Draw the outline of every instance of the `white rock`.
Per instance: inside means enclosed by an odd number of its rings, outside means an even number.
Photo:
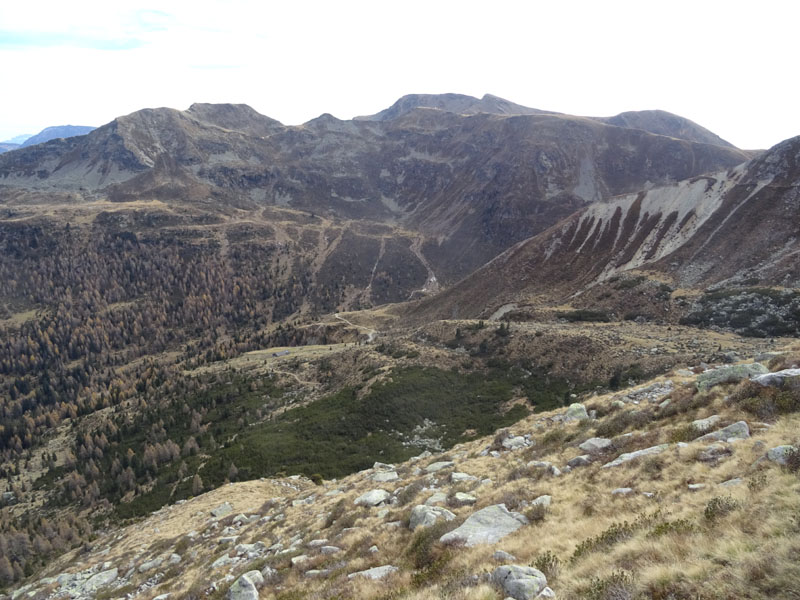
[[[367,492],[355,499],[354,504],[362,506],[377,506],[388,501],[390,498],[389,492],[381,489],[376,489]]]
[[[615,467],[635,459],[645,456],[656,455],[661,453],[668,449],[669,444],[663,444],[629,453],[624,453],[614,460],[602,466],[602,468],[606,468]]]
[[[451,468],[456,464],[452,461],[439,461],[431,464],[424,468],[427,473],[432,473],[437,472],[441,470]]]
[[[474,513],[459,527],[453,531],[443,535],[440,539],[441,543],[462,542],[468,547],[480,544],[489,544],[494,543],[512,533],[524,525],[528,524],[527,518],[518,513],[509,511],[504,504],[489,506]]]
[[[356,577],[364,577],[375,580],[380,580],[399,570],[397,566],[385,565],[377,567],[349,574],[347,578],[352,579]]]

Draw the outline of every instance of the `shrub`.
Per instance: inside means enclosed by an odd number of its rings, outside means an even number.
[[[731,497],[728,496],[724,497],[715,497],[709,501],[704,511],[705,519],[711,522],[714,522],[735,510],[739,507],[739,503]]]
[[[542,504],[535,504],[525,511],[525,515],[531,524],[536,524],[544,522],[548,512],[548,507]]]
[[[610,438],[624,433],[628,428],[643,429],[653,418],[653,411],[649,409],[631,410],[616,414],[610,419],[603,422],[597,427],[596,432],[597,436]]]
[[[455,528],[455,521],[448,522],[440,521],[429,527],[418,529],[414,534],[410,543],[405,552],[405,556],[409,559],[412,567],[417,570],[428,570],[435,567],[441,567],[441,558],[446,557],[449,561],[449,552],[444,548],[436,543],[441,536]]]
[[[547,581],[550,583],[558,577],[560,570],[560,559],[549,550],[542,553],[538,554],[530,565],[542,572],[546,577]]]
[[[679,535],[690,534],[696,532],[697,528],[692,522],[687,519],[679,519],[674,521],[664,521],[657,524],[652,528],[647,537],[654,538],[674,534]]]
[[[596,536],[585,540],[578,545],[573,553],[572,560],[574,561],[587,554],[596,551],[608,548],[618,543],[631,538],[637,530],[651,526],[661,515],[661,511],[655,511],[652,515],[641,514],[632,522],[625,521],[621,523],[614,523],[604,531]]]
[[[750,492],[754,493],[759,491],[766,487],[767,483],[767,478],[766,474],[762,472],[763,473],[757,473],[748,478],[747,485]]]
[[[603,578],[597,577],[593,577],[583,596],[583,597],[589,600],[633,600],[635,591],[633,577],[633,573],[622,570],[618,570]]]

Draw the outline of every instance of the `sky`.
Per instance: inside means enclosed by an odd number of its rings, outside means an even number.
[[[241,102],[286,124],[300,124],[327,112],[341,119],[378,112],[405,94],[454,92],[478,96],[490,93],[527,106],[578,115],[609,116],[628,110],[662,109],[687,117],[741,148],[766,148],[800,133],[796,31],[800,18],[800,2],[789,0],[598,1],[406,0],[400,2],[341,0],[182,1],[4,0],[0,6],[0,141],[55,125],[103,125],[116,117],[147,107],[187,108],[194,102]]]

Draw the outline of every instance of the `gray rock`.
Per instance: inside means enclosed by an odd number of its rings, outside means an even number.
[[[241,575],[231,586],[228,591],[227,596],[227,600],[259,600],[258,588],[265,582],[262,573],[256,570],[253,570]]]
[[[456,492],[451,499],[451,502],[456,506],[469,506],[473,505],[477,502],[477,498],[470,494],[462,492]]]
[[[533,600],[539,596],[547,586],[546,577],[542,572],[532,567],[513,565],[504,565],[497,568],[492,572],[491,579],[494,584],[502,588],[505,594],[516,600]]]
[[[236,535],[232,535],[230,536],[224,536],[219,538],[218,540],[218,544],[223,545],[227,545],[234,544],[238,538],[240,536]]]
[[[425,504],[429,506],[443,503],[447,501],[447,495],[443,492],[436,492],[426,500]]]
[[[688,484],[688,490],[693,492],[700,491],[706,487],[706,484],[698,483],[696,484]]]
[[[528,446],[526,439],[522,436],[512,436],[507,438],[502,441],[502,445],[505,449],[510,450],[517,450]]]
[[[580,444],[579,448],[583,451],[590,454],[598,453],[608,448],[612,445],[612,440],[605,438],[599,438],[595,437],[587,440]]]
[[[624,488],[617,488],[613,490],[612,490],[611,494],[614,495],[622,495],[622,496],[631,494],[634,490],[632,488],[626,487],[622,487]]]
[[[692,422],[691,424],[699,433],[704,433],[712,429],[722,418],[718,415],[713,415],[704,419],[699,419]]]
[[[721,429],[704,435],[694,441],[702,442],[719,441],[726,441],[740,439],[746,439],[750,437],[749,427],[745,421],[739,421]]]
[[[375,482],[379,483],[383,483],[397,481],[400,479],[398,474],[394,471],[382,471],[374,474],[371,479]]]
[[[392,464],[388,464],[380,462],[375,462],[373,466],[373,470],[380,471],[394,471],[396,467]]]
[[[412,509],[409,522],[409,529],[413,531],[418,527],[429,527],[436,523],[440,518],[449,521],[455,519],[455,514],[448,510],[441,507],[424,505],[417,505]]]
[[[698,376],[696,380],[697,389],[702,392],[707,390],[716,385],[724,383],[730,383],[737,382],[743,379],[749,378],[768,373],[768,369],[759,363],[751,363],[741,365],[723,366],[703,373]]]
[[[451,468],[455,466],[455,463],[452,461],[439,461],[431,464],[427,466],[424,470],[428,473],[432,473],[437,472],[441,470]]]
[[[572,403],[563,415],[565,422],[583,420],[588,420],[589,418],[586,409],[584,405],[580,403]]]
[[[527,467],[538,468],[543,468],[548,469],[553,466],[551,462],[547,461],[531,461],[527,463]]]
[[[489,544],[494,543],[514,532],[524,525],[528,524],[528,519],[521,514],[509,511],[504,504],[489,506],[474,513],[460,526],[454,530],[444,535],[440,539],[441,543],[462,542],[469,547],[479,544]]]
[[[82,588],[86,591],[93,591],[113,583],[118,577],[118,568],[113,568],[108,570],[102,571],[92,576],[83,584]]]
[[[739,485],[745,482],[742,478],[734,478],[729,480],[728,480],[719,484],[721,486],[727,487],[731,487]]]
[[[138,569],[139,573],[144,573],[155,569],[161,566],[164,560],[164,557],[157,557],[153,559],[145,562],[140,565]]]
[[[385,565],[349,574],[348,575],[348,579],[352,579],[356,577],[365,577],[374,580],[380,580],[399,570],[397,566]]]
[[[371,554],[375,554],[379,552],[379,550],[377,546],[376,545],[372,545],[368,550],[369,553]]]
[[[571,468],[575,468],[579,467],[588,466],[591,464],[591,457],[588,455],[580,455],[571,459],[567,462],[567,466]]]
[[[310,548],[318,548],[323,546],[327,544],[329,539],[325,538],[320,538],[318,539],[314,539],[308,542],[307,546]]]
[[[780,445],[769,450],[766,454],[766,458],[770,461],[785,467],[788,463],[789,455],[797,449],[791,445]]]
[[[377,506],[390,500],[390,493],[381,489],[376,489],[365,493],[355,499],[354,504],[362,506]]]
[[[217,519],[225,517],[233,512],[233,507],[229,502],[225,502],[225,503],[210,511],[211,516]]]
[[[334,554],[341,552],[341,548],[335,546],[325,545],[327,546],[322,546],[320,549],[321,554],[329,555]]]
[[[211,567],[215,569],[233,564],[236,561],[233,559],[226,553],[221,556],[211,564]]]
[[[694,373],[690,370],[686,369],[679,369],[675,372],[677,376],[682,377],[693,377]]]
[[[450,479],[452,483],[466,482],[477,481],[478,478],[469,474],[460,472],[454,472],[450,474]]]
[[[265,582],[268,582],[276,578],[278,574],[277,570],[268,565],[267,565],[262,568],[260,572]]]
[[[787,369],[754,377],[753,380],[763,386],[778,387],[782,387],[787,379],[798,377],[800,377],[800,369],[795,368],[793,369]]]
[[[292,567],[299,567],[303,564],[309,561],[311,558],[310,556],[303,554],[296,556],[291,558],[290,560]]]
[[[493,553],[493,559],[499,562],[512,562],[516,560],[516,557],[509,553],[501,550],[499,550]]]
[[[725,456],[732,454],[732,450],[721,443],[716,443],[708,446],[697,454],[697,460],[702,462],[715,463]]]
[[[601,468],[608,468],[615,467],[635,459],[645,456],[656,455],[661,453],[668,449],[669,444],[663,444],[629,453],[624,453],[614,460],[606,464]]]
[[[549,495],[541,495],[535,499],[531,502],[531,506],[538,506],[540,505],[545,507],[549,507],[552,501],[552,497]]]

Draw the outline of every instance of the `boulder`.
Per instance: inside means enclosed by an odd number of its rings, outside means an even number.
[[[441,507],[422,505],[418,505],[412,509],[409,522],[409,529],[413,531],[418,527],[429,527],[436,523],[441,518],[447,521],[455,520],[455,515],[450,511]]]
[[[257,570],[253,570],[241,575],[231,586],[228,591],[227,596],[227,600],[259,600],[258,587],[264,584],[264,579],[262,573]]]
[[[145,562],[140,565],[138,569],[139,573],[144,573],[157,568],[160,567],[164,560],[164,557],[158,557],[151,560]]]
[[[436,492],[428,498],[425,503],[426,505],[431,506],[437,504],[445,503],[447,500],[447,494],[443,492]]]
[[[371,478],[373,482],[382,483],[397,481],[400,479],[398,474],[394,471],[384,471],[374,474]]]
[[[450,479],[452,483],[466,482],[477,481],[478,478],[469,474],[460,472],[454,472],[450,474]]]
[[[692,422],[691,424],[697,432],[704,433],[712,429],[722,418],[718,415],[713,415],[704,419],[699,419]]]
[[[622,487],[624,488],[617,488],[613,490],[612,490],[611,494],[614,495],[619,495],[623,496],[631,494],[634,490],[632,488],[626,487]]]
[[[584,452],[591,454],[599,453],[608,448],[612,445],[612,440],[605,438],[599,438],[595,437],[587,440],[578,446]]]
[[[352,579],[356,577],[365,577],[374,580],[380,580],[399,570],[397,566],[385,565],[349,574],[348,575],[348,579]]]
[[[452,461],[439,461],[431,464],[425,467],[425,472],[429,473],[433,473],[445,469],[454,467],[455,463]]]
[[[335,546],[325,545],[327,546],[322,546],[320,549],[320,553],[325,555],[329,555],[334,554],[341,552],[341,548]]]
[[[661,453],[668,449],[669,444],[662,444],[659,445],[629,453],[624,453],[614,460],[605,464],[602,468],[616,467],[622,464],[644,456],[656,455]]]
[[[496,568],[492,573],[491,579],[494,584],[502,588],[504,593],[515,600],[532,600],[538,597],[547,587],[547,581],[545,575],[540,571],[532,567],[513,565],[504,565]]]
[[[477,498],[470,494],[462,492],[456,492],[451,499],[454,506],[462,506],[473,505],[477,502]]]
[[[93,591],[111,584],[118,578],[118,568],[112,568],[98,573],[90,577],[82,587],[87,591]]]
[[[588,455],[580,455],[570,459],[567,463],[568,468],[574,468],[578,467],[589,466],[591,463],[591,457]]]
[[[716,385],[737,382],[743,379],[750,378],[768,373],[768,369],[760,363],[751,363],[748,364],[724,366],[702,373],[697,377],[696,382],[697,389],[702,392],[707,390]]]
[[[541,495],[531,502],[531,506],[540,506],[549,507],[553,498],[549,495]]]
[[[750,437],[749,427],[745,421],[739,421],[721,429],[704,435],[694,441],[702,442],[721,441],[727,441],[741,439],[746,439]]]
[[[697,454],[697,460],[702,462],[715,463],[725,456],[732,454],[732,450],[721,443],[716,443],[708,446]]]
[[[292,567],[299,567],[310,560],[311,558],[310,556],[303,554],[296,556],[291,558],[290,560]]]
[[[573,403],[567,409],[563,416],[565,422],[574,421],[585,420],[589,419],[586,409],[584,405],[579,403]]]
[[[233,507],[229,502],[225,502],[225,503],[210,511],[211,516],[217,519],[222,518],[233,512]]]
[[[446,543],[463,543],[469,547],[479,544],[489,544],[494,543],[514,532],[524,525],[528,524],[527,518],[521,514],[509,511],[503,503],[489,506],[474,513],[459,527],[441,537],[439,542]]]
[[[766,454],[766,458],[770,461],[785,467],[788,463],[789,454],[797,450],[793,445],[782,445],[770,449]]]
[[[526,439],[522,436],[513,436],[506,438],[502,441],[502,445],[504,449],[511,450],[515,450],[527,447],[528,443]]]
[[[362,506],[377,506],[389,500],[390,496],[389,492],[381,489],[376,489],[367,492],[355,499],[354,504]]]
[[[509,553],[501,550],[499,550],[493,553],[493,559],[499,562],[511,562],[516,560],[516,557]]]
[[[753,378],[753,380],[763,386],[778,387],[782,387],[787,379],[798,377],[800,377],[800,369],[794,368],[757,376]]]
[[[693,484],[688,484],[688,487],[687,485],[689,491],[695,492],[703,490],[706,486],[706,484],[700,483],[697,483]]]

